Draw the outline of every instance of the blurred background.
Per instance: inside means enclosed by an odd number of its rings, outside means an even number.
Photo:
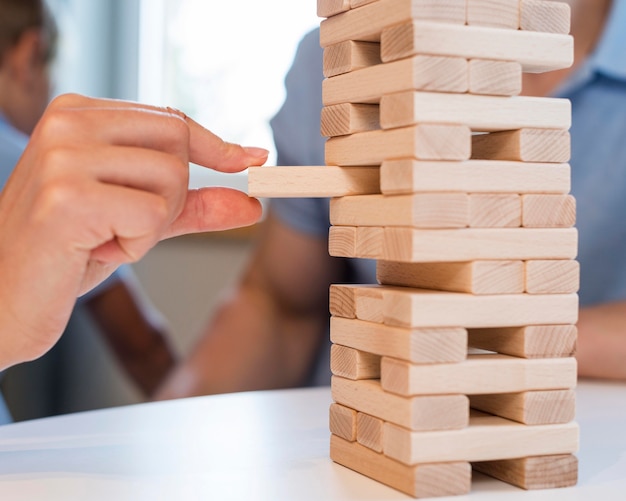
[[[271,151],[268,165],[275,165],[276,158],[269,122],[284,100],[283,81],[301,37],[320,23],[314,1],[274,0],[240,0],[233,2],[210,0],[47,0],[60,29],[59,49],[54,68],[54,94],[75,92],[97,97],[126,99],[178,108],[227,140],[267,148]],[[174,347],[181,357],[190,350],[221,294],[237,277],[246,259],[255,228],[181,237],[162,242],[133,268],[148,297],[167,319]],[[74,319],[79,325],[42,359],[10,369],[2,381],[2,388],[15,419],[19,420],[141,402],[141,395],[120,370],[89,318],[85,316]],[[230,186],[246,191],[246,174],[222,175],[192,165],[190,185],[194,187],[213,185]]]

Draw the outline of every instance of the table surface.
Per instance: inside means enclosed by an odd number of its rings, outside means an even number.
[[[193,500],[208,499],[231,500],[406,500],[412,498],[336,464],[329,459],[328,409],[331,399],[329,388],[240,393],[135,405],[18,423],[0,427],[0,499],[23,500]],[[572,488],[535,491],[525,491],[474,473],[471,495],[437,499],[474,500],[626,500],[626,383],[580,382],[577,392],[577,421],[581,426],[580,470],[578,486]]]

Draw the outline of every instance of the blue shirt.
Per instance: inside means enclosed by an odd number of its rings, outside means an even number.
[[[587,305],[626,299],[626,225],[622,219],[626,214],[626,0],[614,0],[607,23],[595,51],[554,95],[570,99],[572,104],[572,192],[577,200],[577,226],[579,233],[579,260],[581,268],[580,304]],[[277,165],[324,165],[324,142],[319,126],[322,103],[322,50],[319,44],[319,29],[306,34],[300,43],[292,66],[285,79],[287,95],[283,106],[271,121],[278,154]],[[269,210],[284,223],[301,232],[327,239],[329,227],[329,199],[272,199]],[[346,271],[356,283],[376,283],[374,260],[346,259]],[[329,383],[318,378],[317,382]]]

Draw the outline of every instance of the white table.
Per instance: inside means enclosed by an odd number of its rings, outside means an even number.
[[[137,405],[18,423],[0,428],[0,500],[134,500],[316,500],[407,500],[411,498],[334,463],[329,458],[328,408],[331,401],[329,388],[243,393]],[[475,473],[470,495],[438,499],[603,501],[626,499],[626,384],[582,382],[579,386],[577,420],[581,427],[580,472],[579,485],[573,488],[528,492]]]

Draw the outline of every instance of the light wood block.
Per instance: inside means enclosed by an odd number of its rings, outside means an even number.
[[[317,17],[330,17],[339,13],[344,12],[350,9],[350,0],[317,0]]]
[[[416,55],[412,58],[369,67],[323,80],[322,85],[322,96],[324,105],[329,105],[349,102],[356,103],[378,103],[383,95],[408,90],[415,90],[464,93],[468,91],[468,63],[466,59],[457,57]]]
[[[330,202],[330,221],[332,225],[349,226],[407,226],[419,228],[460,228],[468,226],[470,210],[469,195],[462,193],[418,193],[420,194],[390,196],[378,195],[354,196],[334,198]]]
[[[524,458],[472,463],[475,470],[526,490],[562,488],[576,485],[578,478],[578,459],[572,454],[565,455],[539,456]]]
[[[326,47],[323,52],[323,75],[328,78],[338,75],[381,63],[380,54],[380,44],[377,42],[361,42],[350,40]]]
[[[248,195],[256,197],[278,197],[282,198],[297,197],[328,197],[361,194],[372,194],[380,192],[379,181],[379,169],[371,167],[357,167],[345,168],[334,166],[287,166],[269,167],[249,167],[248,172]]]
[[[331,354],[330,358],[331,366],[331,372],[336,375],[354,380],[367,379],[376,379],[380,377],[380,356],[372,354],[335,344],[331,345]]]
[[[522,195],[522,226],[529,228],[565,228],[574,227],[576,220],[576,199],[571,195]]]
[[[360,289],[358,289],[356,293],[356,299],[355,303],[356,309],[356,317],[357,319],[369,322],[382,323],[384,318],[383,315],[383,292],[381,288],[374,285]]]
[[[427,22],[417,20],[408,20],[386,27],[380,36],[381,50],[381,60],[385,62],[406,58],[416,54],[447,55],[460,57],[519,62],[525,72],[537,72],[552,71],[570,67],[573,63],[574,45],[573,38],[569,35],[494,28],[489,27],[467,26]]]
[[[566,34],[570,33],[571,13],[570,5],[565,2],[561,1],[533,0],[521,0],[520,5],[520,28],[523,30],[554,33]]]
[[[541,358],[572,357],[575,353],[576,348],[577,330],[576,325],[539,325],[533,326],[484,329],[469,329],[469,346],[482,349],[524,358]]]
[[[514,194],[471,194],[469,202],[469,226],[476,228],[513,228],[521,226],[522,218],[522,211],[521,196]]]
[[[362,7],[348,11],[324,20],[320,24],[320,45],[324,47],[347,40],[370,41],[378,41],[382,30],[389,26],[414,19],[441,21],[447,23],[465,24],[465,0],[378,0]]]
[[[351,8],[354,8],[371,3],[379,0],[350,0],[350,4]]]
[[[331,403],[329,411],[329,427],[331,433],[351,442],[356,441],[357,429],[357,412],[355,410],[336,403]]]
[[[478,134],[472,136],[472,158],[488,160],[507,160],[529,162],[545,162],[564,163],[570,160],[571,141],[569,132],[565,130],[537,129],[521,129],[517,130],[496,132],[488,134]]]
[[[466,428],[469,422],[469,398],[464,395],[446,395],[405,397],[386,392],[382,389],[379,380],[369,380],[353,381],[333,375],[331,382],[331,390],[333,399],[343,405],[415,431],[428,431]]]
[[[543,98],[523,96],[512,97],[438,93],[432,92],[407,91],[381,97],[380,105],[380,123],[383,128],[388,129],[407,126],[418,123],[465,124],[473,130],[481,132],[527,128],[536,128],[569,129],[571,122],[571,106],[569,100],[556,98]],[[395,158],[407,155],[397,154]]]
[[[326,141],[325,155],[326,163],[330,165],[354,166],[365,165],[379,165],[388,158],[406,157],[425,160],[468,160],[471,152],[471,133],[468,127],[461,125],[443,125],[424,124],[392,130],[370,131],[346,136],[330,138]]]
[[[467,0],[467,24],[472,25],[487,26],[517,30],[519,26],[520,18],[520,9],[519,4],[520,0]]]
[[[381,363],[381,385],[384,390],[404,396],[421,395],[465,394],[469,395],[499,393],[509,393],[536,390],[567,389],[576,387],[577,367],[575,358],[535,359],[522,359],[499,354],[469,354],[467,360],[454,364],[419,365],[383,356]]]
[[[486,60],[484,59],[473,59],[469,61],[468,70],[469,79],[468,90],[471,94],[478,94],[508,96],[515,96],[520,94],[522,89],[522,66],[517,62]]]
[[[370,415],[359,412],[357,415],[357,442],[366,447],[377,452],[381,453],[383,447],[382,443],[383,427],[384,422],[382,420]]]
[[[551,390],[547,391],[530,391],[526,392],[482,395],[471,395],[470,400],[470,406],[475,409],[529,425],[566,423],[572,421],[575,416],[575,394],[573,390]]]
[[[575,259],[577,252],[577,232],[575,228],[557,229],[505,228],[479,228],[430,230],[405,228],[385,228],[384,241],[384,252],[380,259],[404,262],[446,262],[500,259],[510,260],[527,259]]]
[[[574,260],[539,260],[525,262],[525,289],[527,293],[534,294],[567,293],[574,293],[579,290],[580,282],[580,263]]]
[[[331,256],[338,257],[354,257],[359,255],[358,251],[363,252],[364,256],[371,257],[371,249],[369,246],[366,250],[363,246],[359,246],[357,240],[358,230],[356,227],[338,226],[334,226],[329,229],[329,252]],[[370,245],[377,244],[369,238]],[[384,239],[380,246],[384,245]]]
[[[384,228],[380,227],[357,227],[355,251],[358,254],[368,258],[375,259],[383,253],[384,236]]]
[[[355,104],[345,103],[332,106],[324,107],[321,112],[321,135],[328,137],[346,135],[361,132],[380,129],[379,116],[379,109],[378,105],[370,104]]]
[[[356,317],[356,297],[357,289],[353,287],[344,285],[332,284],[329,289],[329,310],[331,315],[344,318],[355,319]]]
[[[330,442],[330,456],[333,461],[406,494],[418,498],[426,498],[440,496],[462,495],[470,492],[471,484],[471,465],[467,462],[444,463],[407,466],[388,458],[382,454],[377,453],[357,443],[352,443],[333,435]]]
[[[571,190],[570,168],[569,164],[545,164],[496,161],[433,162],[408,159],[385,160],[380,167],[380,180],[381,190],[384,194],[391,195],[416,192],[445,191],[477,193],[567,193]]]
[[[403,263],[381,260],[377,262],[377,281],[384,285],[391,285],[477,294],[515,294],[524,292],[524,263],[520,261],[509,261],[505,260],[439,263]]]
[[[408,465],[433,462],[460,461],[482,461],[508,459],[544,455],[569,454],[578,451],[579,428],[576,423],[528,426],[498,417],[472,411],[470,418],[470,425],[467,429],[430,432],[414,432],[390,423],[385,424],[383,438],[385,455]]]
[[[463,361],[466,357],[468,340],[466,329],[458,327],[440,328],[420,328],[412,329],[388,326],[381,323],[369,322],[334,315],[330,320],[330,336],[331,342],[382,356],[387,356],[417,363],[450,363]]]

